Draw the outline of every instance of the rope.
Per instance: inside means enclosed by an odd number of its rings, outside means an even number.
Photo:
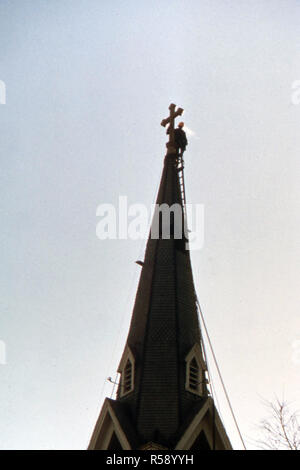
[[[209,345],[214,361],[222,386],[229,407],[237,430],[244,449],[245,450],[247,450],[239,427],[232,407],[226,388],[223,380],[217,360],[214,352],[208,331],[206,325],[204,318],[198,298],[196,297],[196,301],[205,331]]]
[[[214,385],[212,379],[212,373],[211,375],[209,364],[207,359],[207,355],[204,342],[201,334],[201,342],[203,354],[205,362],[207,369],[208,380],[210,387],[211,397],[212,395],[213,401],[217,404],[217,408],[219,412],[220,416],[223,422],[220,411],[220,407],[216,393]]]
[[[217,397],[214,388],[210,371],[210,368],[208,364],[207,356],[204,341],[202,336],[201,329],[200,330],[200,343],[202,347],[202,351],[207,370],[208,380],[209,385],[210,387],[210,391],[213,401],[213,420],[212,418],[213,424],[212,440],[213,442],[213,450],[215,450],[215,403],[217,402],[218,405]]]

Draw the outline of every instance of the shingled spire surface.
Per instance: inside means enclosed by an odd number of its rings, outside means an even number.
[[[127,343],[135,358],[135,380],[134,391],[120,400],[127,403],[138,433],[144,441],[158,439],[169,441],[175,435],[187,414],[202,397],[196,397],[185,390],[186,374],[185,357],[196,343],[200,345],[200,330],[198,320],[194,287],[189,252],[186,248],[187,240],[174,239],[172,227],[170,239],[152,239],[150,234],[146,250],[144,263],[137,292]],[[172,155],[166,155],[156,206],[166,204],[170,207],[176,203],[183,209],[177,169]],[[119,388],[118,396],[122,395]]]

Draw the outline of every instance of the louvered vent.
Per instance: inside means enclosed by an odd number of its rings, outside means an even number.
[[[194,391],[197,392],[199,387],[199,366],[195,358],[193,358],[190,363],[189,366],[189,388]]]

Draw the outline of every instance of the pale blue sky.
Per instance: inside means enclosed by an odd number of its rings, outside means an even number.
[[[261,399],[283,394],[300,408],[299,393],[300,363],[294,360],[293,342],[300,340],[299,297],[300,105],[291,104],[292,83],[300,78],[300,4],[296,1],[192,0],[188,1],[28,0],[0,1],[0,79],[6,83],[6,105],[0,105],[1,135],[1,295],[0,340],[6,342],[6,365],[0,365],[0,448],[5,449],[86,449],[104,397],[111,395],[112,387],[104,378],[114,376],[127,334],[140,268],[133,262],[143,256],[145,242],[126,240],[99,241],[96,236],[96,207],[102,203],[117,203],[120,195],[127,195],[129,203],[153,204],[161,173],[166,139],[160,123],[172,101],[185,109],[184,122],[197,134],[190,139],[186,157],[187,202],[205,204],[205,244],[201,251],[191,252],[196,288],[236,415],[246,440],[256,435],[255,425],[264,415]],[[240,445],[217,380],[216,384],[222,416],[235,448]]]

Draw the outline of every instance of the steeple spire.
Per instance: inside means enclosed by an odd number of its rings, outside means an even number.
[[[157,449],[161,448],[170,449],[210,448],[231,449],[230,443],[215,408],[207,386],[206,366],[197,311],[196,298],[186,231],[185,201],[184,192],[180,181],[183,177],[183,166],[182,157],[176,148],[174,136],[174,119],[184,111],[180,108],[175,112],[175,104],[170,104],[170,117],[162,121],[163,126],[169,123],[169,138],[155,211],[145,253],[128,336],[118,370],[120,377],[116,400],[106,399],[101,412],[90,443],[90,449]]]

